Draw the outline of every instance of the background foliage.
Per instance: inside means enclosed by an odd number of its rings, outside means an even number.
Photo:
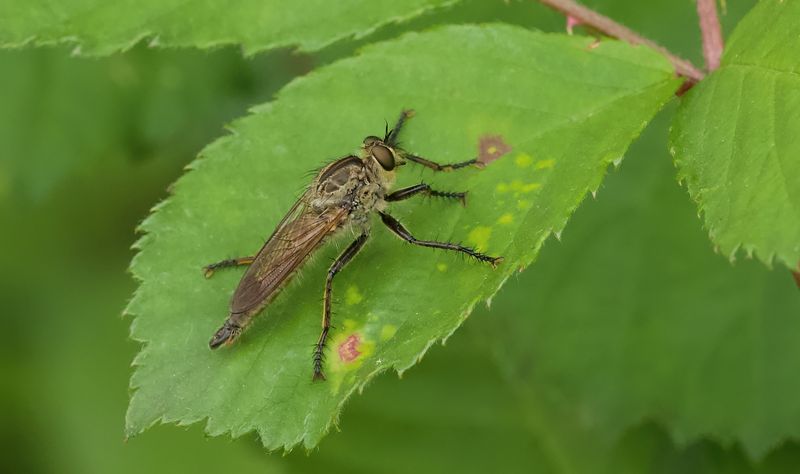
[[[385,26],[361,40],[337,42],[314,54],[268,53],[245,59],[233,47],[208,51],[149,49],[141,46],[103,59],[70,58],[71,47],[0,52],[0,138],[0,221],[5,228],[1,296],[7,339],[1,351],[4,374],[2,440],[14,454],[11,472],[108,472],[230,470],[237,472],[380,471],[500,470],[512,472],[793,472],[800,464],[796,392],[797,291],[785,272],[742,260],[732,267],[709,244],[686,191],[676,184],[667,145],[667,125],[677,110],[667,107],[626,154],[625,162],[577,212],[559,241],[548,239],[537,264],[509,280],[488,311],[482,308],[442,347],[437,346],[401,379],[386,373],[346,406],[339,428],[308,456],[299,448],[286,457],[264,453],[257,439],[204,438],[201,427],[160,426],[124,443],[123,426],[130,363],[139,346],[126,340],[129,322],[119,317],[135,285],[124,272],[132,254],[133,229],[202,147],[223,133],[222,126],[254,104],[265,102],[290,79],[346,55],[363,43],[392,38],[405,31],[452,23],[499,20],[561,32],[564,20],[535,4],[467,2],[434,11],[402,24]],[[592,6],[695,60],[700,56],[692,3],[607,1]],[[729,1],[723,24],[728,33],[753,3]]]

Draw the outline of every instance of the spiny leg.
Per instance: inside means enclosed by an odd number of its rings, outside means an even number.
[[[407,199],[419,194],[423,194],[427,196],[442,197],[452,199],[458,199],[462,205],[466,205],[467,192],[446,192],[433,190],[427,183],[421,183],[416,185],[400,189],[391,193],[385,197],[385,201],[392,202],[399,201]]]
[[[484,166],[476,158],[462,162],[447,164],[440,164],[412,154],[404,154],[403,158],[431,169],[435,171],[442,171],[446,172],[474,165],[480,167]]]
[[[407,119],[411,118],[414,114],[414,110],[410,109],[406,109],[402,111],[402,112],[393,128],[390,132],[387,131],[385,138],[385,143],[391,146],[397,145],[397,138],[401,130]]]
[[[380,212],[381,219],[388,228],[402,239],[412,244],[427,247],[461,252],[470,256],[482,262],[486,262],[495,267],[502,261],[503,257],[492,257],[469,248],[454,243],[420,240],[416,238],[398,221],[387,213]]]
[[[216,270],[223,268],[238,266],[244,266],[252,264],[255,258],[254,256],[250,256],[246,257],[242,257],[238,258],[228,259],[215,263],[203,267],[204,274],[206,278],[210,278]]]
[[[339,257],[334,262],[329,269],[324,290],[323,309],[322,330],[314,351],[313,360],[314,365],[313,380],[324,380],[325,378],[322,369],[324,348],[330,326],[331,318],[331,305],[332,283],[334,277],[359,251],[363,247],[367,240],[369,235],[365,232],[349,245]]]

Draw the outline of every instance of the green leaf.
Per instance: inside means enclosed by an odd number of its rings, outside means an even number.
[[[560,231],[587,191],[596,189],[610,163],[620,160],[627,146],[678,86],[668,63],[652,51],[611,41],[590,48],[593,39],[544,34],[506,26],[461,26],[414,34],[367,48],[362,55],[323,68],[286,86],[275,102],[255,109],[253,115],[233,124],[233,134],[213,144],[174,187],[175,194],[142,224],[146,233],[131,269],[142,283],[128,311],[135,315],[131,336],[146,343],[136,362],[126,431],[134,435],[157,421],[187,423],[208,419],[207,430],[212,435],[258,431],[266,447],[314,446],[329,428],[347,397],[379,372],[392,368],[402,371],[414,364],[431,344],[455,331],[477,302],[488,299],[511,274],[530,263],[548,234]],[[418,111],[401,138],[408,149],[441,162],[454,162],[476,155],[481,138],[499,137],[514,150],[482,170],[471,169],[435,176],[407,165],[400,174],[398,186],[428,180],[438,189],[471,191],[467,208],[448,202],[407,202],[392,206],[392,213],[419,237],[461,241],[507,259],[497,270],[441,252],[404,245],[377,224],[370,243],[334,282],[334,331],[328,347],[327,383],[311,383],[311,349],[319,334],[322,286],[327,266],[338,250],[328,245],[304,271],[302,280],[286,288],[234,347],[214,353],[207,348],[208,339],[227,314],[227,303],[241,272],[226,271],[205,282],[199,269],[206,263],[256,251],[308,181],[307,170],[354,151],[366,135],[377,133],[406,106]],[[345,364],[336,350],[353,334],[361,340],[357,360]]]
[[[488,344],[492,346],[511,380],[524,381],[540,390],[550,390],[581,413],[586,425],[597,434],[596,444],[611,444],[621,431],[645,418],[662,422],[679,445],[705,436],[727,443],[740,441],[748,454],[759,457],[785,439],[800,437],[800,383],[795,375],[800,372],[800,354],[797,343],[800,338],[800,295],[787,271],[770,271],[753,261],[739,262],[734,268],[714,255],[696,223],[693,208],[669,176],[669,162],[655,147],[638,153],[643,160],[628,160],[620,174],[609,177],[596,202],[590,202],[576,214],[561,243],[547,244],[535,267],[508,286],[507,293],[525,293],[525,297],[496,298],[488,318],[475,317]]]
[[[672,149],[681,179],[685,179],[690,193],[702,213],[711,238],[721,251],[732,259],[740,248],[768,264],[775,258],[790,268],[796,268],[800,259],[800,142],[797,132],[800,128],[800,38],[796,30],[800,20],[800,1],[763,0],[744,18],[731,37],[720,68],[688,93],[676,116],[672,136]]]
[[[452,4],[458,0],[351,0],[344,2],[332,2],[324,0],[300,0],[292,2],[277,0],[252,0],[232,2],[218,2],[174,0],[117,1],[89,0],[62,2],[56,5],[44,0],[14,0],[0,3],[0,47],[18,47],[31,43],[37,44],[76,43],[81,54],[105,55],[128,48],[144,38],[149,38],[150,44],[168,47],[193,47],[208,48],[229,44],[239,44],[249,54],[276,47],[296,46],[307,51],[319,49],[339,39],[351,36],[365,36],[383,25],[413,18],[431,9]]]

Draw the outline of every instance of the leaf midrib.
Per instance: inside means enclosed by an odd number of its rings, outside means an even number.
[[[723,71],[726,69],[734,69],[738,68],[747,69],[755,69],[774,74],[784,74],[794,79],[800,80],[800,72],[796,71],[788,70],[760,64],[748,63],[731,63],[725,64],[718,71]]]

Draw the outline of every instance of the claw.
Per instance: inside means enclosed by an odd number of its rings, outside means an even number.
[[[314,372],[312,379],[312,382],[324,381],[327,379],[326,378],[323,372],[319,369],[315,369]]]
[[[467,199],[468,191],[464,191],[466,192],[461,193],[460,200],[462,207],[466,207],[467,203]]]

